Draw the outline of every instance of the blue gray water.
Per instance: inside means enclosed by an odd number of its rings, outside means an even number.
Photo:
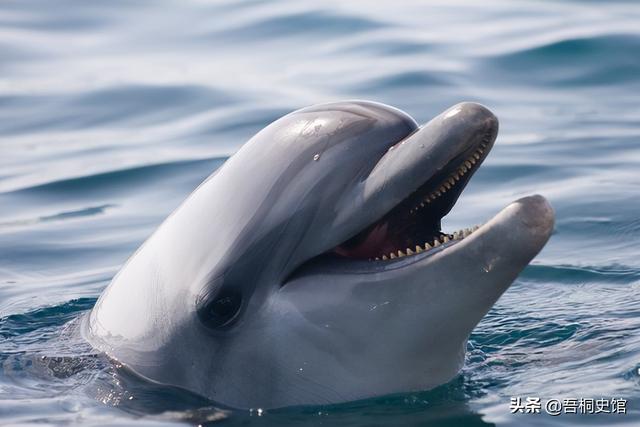
[[[0,8],[0,424],[150,425],[197,424],[222,420],[222,424],[429,425],[477,425],[640,424],[640,196],[640,4],[632,2],[516,2],[499,1],[275,2],[151,1],[4,0]],[[88,310],[127,257],[201,181],[258,130],[284,113],[310,104],[348,98],[372,99],[403,108],[422,123],[459,100],[474,100],[488,105],[501,119],[501,133],[493,151],[444,223],[451,230],[485,221],[513,199],[536,192],[548,197],[557,211],[557,227],[549,244],[471,335],[466,365],[459,378],[435,390],[333,406],[269,411],[262,413],[219,410],[216,404],[178,390],[144,383],[95,354],[77,335],[77,319]],[[509,414],[511,396],[551,398],[627,398],[627,415],[586,416]]]

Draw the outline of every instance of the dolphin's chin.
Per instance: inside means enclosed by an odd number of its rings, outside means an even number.
[[[460,153],[408,197],[377,221],[328,252],[339,259],[352,260],[366,260],[376,262],[388,262],[400,258],[431,252],[448,243],[462,240],[479,227],[473,227],[449,233],[442,231],[441,220],[452,209],[467,183],[491,150],[497,133],[497,129],[491,129],[485,133],[479,135]]]

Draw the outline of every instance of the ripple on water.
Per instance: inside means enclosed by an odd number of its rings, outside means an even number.
[[[216,423],[294,425],[496,425],[638,424],[640,337],[640,271],[637,242],[640,238],[638,161],[639,147],[640,8],[636,2],[482,2],[328,2],[313,5],[290,1],[80,2],[76,0],[8,0],[0,3],[0,338],[0,425],[68,424],[173,425]],[[76,332],[79,321],[130,254],[184,198],[246,140],[274,119],[304,105],[347,98],[372,98],[404,109],[422,123],[458,101],[474,100],[487,105],[499,115],[502,128],[495,147],[446,221],[461,227],[484,221],[512,200],[535,191],[549,197],[558,217],[551,242],[477,327],[470,337],[466,364],[460,376],[433,391],[407,393],[339,405],[258,412],[230,411],[185,391],[149,383],[95,353]],[[616,418],[509,416],[509,396],[556,397],[628,397],[630,414]]]
[[[255,19],[243,22],[239,26],[228,28],[222,31],[216,31],[207,36],[211,38],[220,38],[236,42],[240,41],[248,43],[260,43],[266,40],[272,41],[281,38],[299,37],[303,41],[324,37],[336,38],[342,35],[348,35],[364,31],[374,30],[383,26],[383,24],[372,19],[360,16],[350,16],[346,14],[337,14],[330,11],[315,10],[290,13],[284,13],[274,16],[259,16]]]
[[[498,55],[483,60],[483,66],[498,72],[505,78],[522,80],[517,77],[525,72],[527,84],[541,84],[559,86],[564,88],[572,86],[616,85],[640,82],[640,58],[630,53],[640,51],[640,36],[627,34],[615,35],[608,34],[572,39],[564,39],[527,49]]]
[[[165,121],[173,121],[209,110],[221,105],[229,106],[237,101],[238,96],[232,96],[222,91],[200,86],[182,86],[121,85],[78,94],[29,95],[4,97],[0,102],[0,111],[4,110],[11,119],[0,123],[0,135],[10,135],[57,130],[78,130],[117,125],[131,127],[149,125]]]

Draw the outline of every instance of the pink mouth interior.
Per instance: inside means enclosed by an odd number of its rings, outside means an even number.
[[[342,256],[353,258],[370,258],[392,251],[395,247],[392,242],[388,222],[375,224],[368,232],[366,232],[355,241],[350,244],[346,243],[336,247],[334,252]]]

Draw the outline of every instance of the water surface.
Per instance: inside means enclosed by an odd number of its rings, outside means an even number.
[[[0,378],[0,424],[159,425],[213,423],[295,425],[473,425],[640,424],[640,267],[637,250],[640,236],[640,7],[636,2],[511,2],[503,1],[391,2],[327,2],[87,1],[5,0],[0,6]],[[465,368],[456,380],[433,391],[393,396],[336,406],[300,408],[261,413],[220,410],[215,403],[175,389],[146,384],[100,357],[77,336],[78,322],[129,255],[194,188],[257,131],[286,112],[311,104],[351,98],[370,99],[398,106],[422,123],[456,102],[471,100],[488,105],[502,121],[498,143],[445,222],[445,228],[456,229],[485,221],[513,199],[536,192],[547,196],[557,211],[557,225],[549,244],[472,333]],[[628,414],[594,417],[509,414],[510,396],[538,396],[542,398],[628,398]]]

